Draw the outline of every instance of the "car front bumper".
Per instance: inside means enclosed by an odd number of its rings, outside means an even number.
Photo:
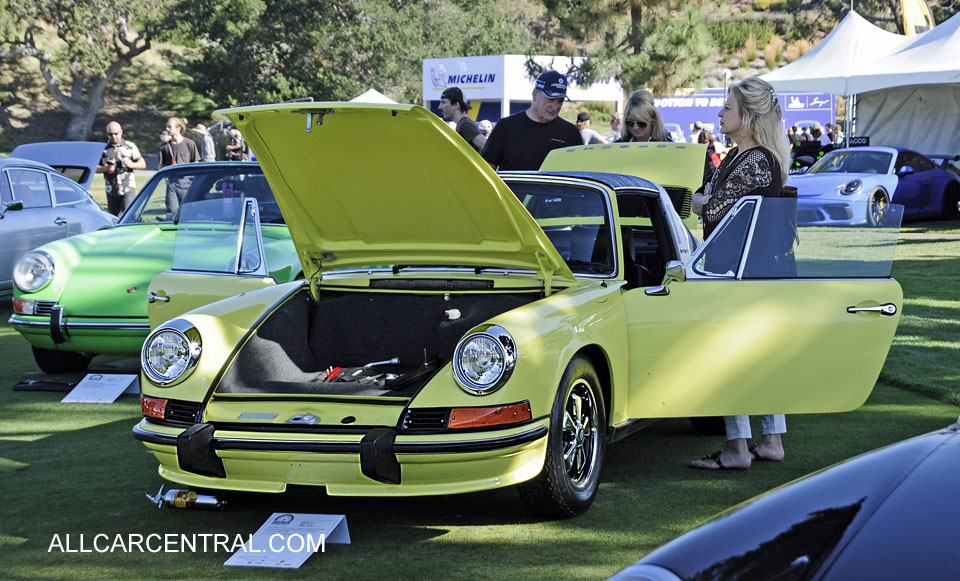
[[[858,201],[859,202],[828,199],[802,199],[798,199],[797,215],[797,225],[806,226],[853,225],[867,223],[867,218],[866,202]]]
[[[542,470],[547,441],[548,419],[507,429],[459,434],[405,435],[387,427],[372,428],[364,433],[336,434],[315,434],[220,430],[209,424],[178,427],[155,424],[144,419],[133,430],[135,438],[143,442],[160,462],[159,473],[164,478],[184,485],[218,489],[265,492],[283,492],[288,484],[324,486],[330,495],[382,496],[412,496],[463,493],[511,485],[533,478]]]
[[[8,322],[29,342],[36,347],[55,350],[113,355],[138,356],[150,329],[149,321],[145,318],[98,318],[71,316],[65,316],[62,310],[53,309],[50,315],[29,315],[15,314],[11,316]]]

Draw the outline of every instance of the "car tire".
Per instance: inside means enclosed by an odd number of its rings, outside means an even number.
[[[886,191],[881,188],[878,188],[871,193],[867,208],[867,221],[869,226],[875,227],[881,225],[885,216],[889,211],[889,197]]]
[[[559,386],[551,414],[546,455],[541,472],[531,480],[518,485],[520,496],[531,512],[541,516],[553,518],[569,518],[583,513],[590,507],[597,493],[604,452],[606,425],[604,402],[601,394],[599,379],[593,366],[585,357],[577,356],[569,363]]]
[[[945,189],[943,193],[942,203],[943,205],[941,218],[945,220],[953,220],[960,219],[960,194],[960,186],[954,183],[950,183]]]
[[[718,436],[727,434],[723,417],[717,416],[711,416],[709,417],[690,417],[689,419],[692,426],[697,435],[704,436]]]
[[[52,350],[35,347],[32,348],[35,360],[40,369],[46,373],[52,374],[69,373],[78,373],[86,370],[94,355],[83,353]]]

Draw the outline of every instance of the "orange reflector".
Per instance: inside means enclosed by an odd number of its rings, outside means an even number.
[[[532,413],[528,400],[520,403],[500,406],[457,408],[452,409],[449,417],[448,424],[448,429],[458,429],[491,426],[518,423],[532,419]]]
[[[141,395],[141,406],[142,414],[147,417],[162,419],[164,418],[165,408],[168,401],[167,399],[155,398]]]

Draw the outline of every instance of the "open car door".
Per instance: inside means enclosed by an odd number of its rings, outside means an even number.
[[[222,198],[188,203],[181,206],[174,251],[173,268],[154,277],[148,288],[148,313],[151,329],[190,310],[221,299],[276,284],[276,280],[268,275],[261,233],[257,200],[253,198]]]
[[[748,197],[739,201],[716,230],[687,263],[670,262],[663,286],[627,290],[623,296],[627,317],[629,349],[629,414],[635,418],[785,413],[815,413],[845,411],[861,406],[874,386],[894,336],[902,305],[902,289],[889,275],[903,209],[893,204],[881,225],[874,227],[795,227],[796,199]]]

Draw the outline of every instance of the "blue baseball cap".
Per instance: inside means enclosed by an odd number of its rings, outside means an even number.
[[[567,80],[565,76],[556,71],[551,70],[543,73],[538,77],[535,84],[535,88],[541,90],[549,99],[562,98],[566,98],[567,84]]]

